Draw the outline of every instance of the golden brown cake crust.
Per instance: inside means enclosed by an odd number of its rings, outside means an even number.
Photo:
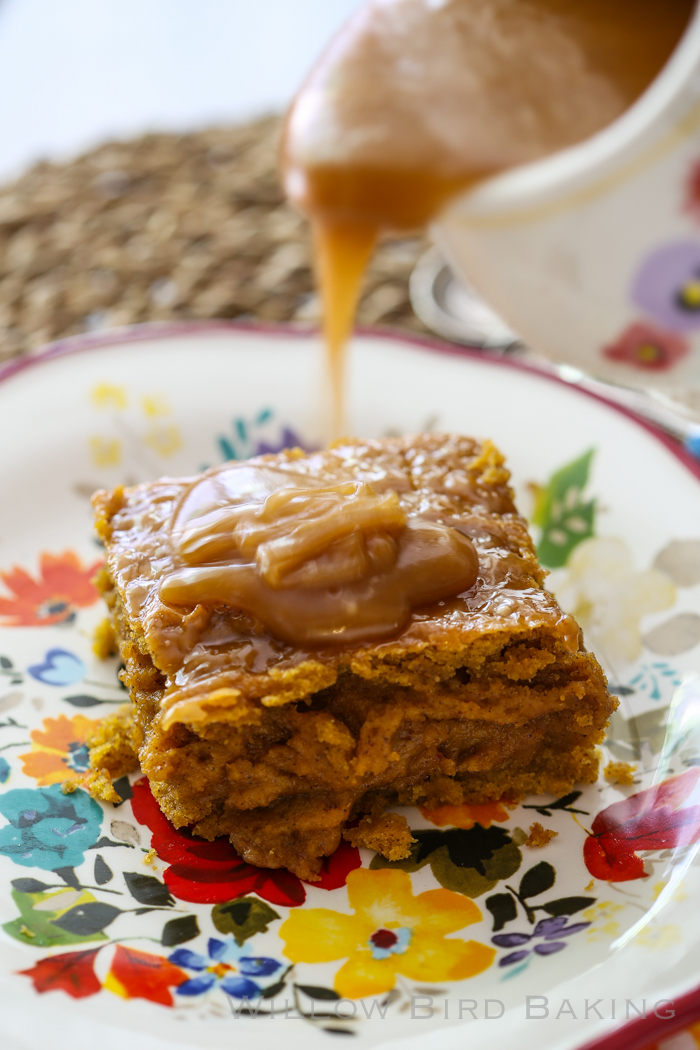
[[[542,589],[543,576],[524,521],[516,512],[502,456],[491,443],[450,435],[425,435],[385,440],[341,443],[327,451],[306,455],[296,449],[250,461],[322,477],[330,482],[350,477],[369,481],[377,491],[396,489],[407,514],[454,525],[470,537],[478,550],[480,571],[477,585],[465,594],[414,615],[407,628],[391,641],[344,648],[306,651],[275,640],[247,615],[231,608],[167,606],[160,600],[158,586],[174,567],[167,541],[169,523],[178,499],[191,479],[165,480],[123,491],[96,494],[98,531],[108,543],[107,567],[121,600],[123,615],[132,634],[140,639],[166,682],[164,704],[168,712],[166,721],[203,722],[208,718],[233,717],[242,697],[258,699],[268,706],[293,702],[333,684],[339,672],[347,668],[357,675],[413,683],[417,677],[432,681],[436,665],[447,664],[450,672],[463,665],[466,652],[477,663],[516,637],[543,628],[572,650],[578,649],[578,630],[571,617],[563,615],[552,595]]]
[[[334,481],[349,477],[369,481],[377,491],[396,490],[406,513],[457,527],[471,538],[479,555],[479,579],[467,593],[414,612],[406,628],[389,641],[315,650],[300,649],[273,639],[259,622],[229,606],[166,606],[159,597],[159,582],[173,567],[167,533],[177,500],[191,479],[161,481],[95,497],[98,530],[107,547],[107,567],[99,582],[108,604],[126,668],[123,676],[134,702],[133,745],[162,809],[177,826],[188,825],[208,839],[225,833],[247,861],[269,867],[286,866],[306,878],[315,878],[322,858],[337,848],[344,823],[352,816],[379,812],[388,803],[484,801],[504,796],[515,800],[528,792],[567,791],[576,780],[593,781],[598,769],[594,751],[614,704],[595,658],[582,648],[578,627],[542,586],[543,576],[525,523],[515,509],[502,456],[490,443],[457,436],[433,435],[340,443],[326,452],[309,454],[293,450],[253,461]]]

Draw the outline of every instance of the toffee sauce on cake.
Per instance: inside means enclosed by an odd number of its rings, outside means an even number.
[[[163,602],[191,606],[230,603],[256,617],[275,637],[297,645],[337,644],[392,636],[406,625],[414,609],[469,591],[477,579],[478,557],[472,540],[460,530],[405,513],[395,489],[379,490],[368,481],[349,478],[326,483],[317,478],[260,464],[229,465],[210,471],[187,487],[172,518],[170,545],[178,567],[161,582],[160,593]]]
[[[695,5],[692,0],[536,0],[372,0],[352,17],[318,62],[290,108],[283,143],[283,160],[287,195],[310,217],[314,230],[318,276],[323,301],[327,370],[330,381],[334,437],[344,432],[344,349],[351,331],[364,270],[378,236],[385,232],[411,231],[427,225],[452,198],[490,176],[580,142],[615,120],[637,99],[659,73],[679,41]]]

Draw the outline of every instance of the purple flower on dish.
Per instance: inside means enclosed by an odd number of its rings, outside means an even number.
[[[540,920],[531,934],[525,933],[512,933],[498,934],[492,937],[492,941],[497,947],[520,949],[499,959],[499,967],[511,966],[522,961],[533,953],[544,956],[554,954],[564,949],[568,945],[562,939],[588,928],[591,924],[586,922],[567,925],[569,916],[559,916]],[[541,943],[531,944],[537,939]]]
[[[631,294],[634,303],[647,314],[673,332],[688,332],[700,328],[700,242],[693,240],[684,240],[670,243],[653,251],[642,263],[634,279]]]
[[[306,449],[307,447],[295,431],[288,427],[284,427],[280,439],[272,444],[261,440],[257,445],[255,451],[255,455],[269,454],[278,452],[288,448],[300,447]]]

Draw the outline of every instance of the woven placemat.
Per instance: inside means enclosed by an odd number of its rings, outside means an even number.
[[[263,322],[318,321],[319,305],[313,276],[308,223],[285,201],[278,175],[280,118],[269,117],[241,127],[212,129],[190,134],[150,134],[128,142],[110,142],[66,164],[42,162],[0,191],[0,361],[23,354],[59,337],[136,323],[179,319],[250,318]],[[425,332],[409,305],[408,277],[428,242],[419,238],[388,241],[381,245],[368,272],[358,318],[360,324]]]

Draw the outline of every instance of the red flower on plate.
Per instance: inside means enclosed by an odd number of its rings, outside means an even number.
[[[170,865],[164,872],[164,881],[174,895],[182,900],[197,903],[222,903],[252,892],[273,904],[294,907],[304,904],[306,893],[302,880],[285,869],[264,869],[249,864],[240,857],[227,839],[223,837],[210,842],[192,835],[188,829],[176,829],[162,812],[149,787],[148,781],[144,776],[133,785],[132,808],[135,818],[152,831],[151,843],[159,858]],[[344,841],[336,852],[324,862],[321,879],[312,885],[328,890],[344,886],[349,871],[361,866],[359,851]]]
[[[602,348],[602,355],[611,360],[618,361],[648,371],[661,371],[669,369],[690,352],[689,344],[683,336],[665,330],[646,322],[637,322],[632,324],[612,343]]]
[[[58,555],[42,552],[40,556],[40,569],[38,578],[34,579],[25,569],[15,566],[7,571],[0,571],[0,579],[12,596],[6,597],[0,596],[0,623],[4,626],[41,626],[69,622],[74,618],[77,609],[93,605],[99,598],[99,594],[92,581],[102,562],[97,561],[88,566],[83,565],[75,553],[68,550]]]
[[[695,161],[691,166],[689,170],[685,188],[686,190],[684,206],[684,211],[692,216],[696,221],[700,221],[700,161]]]
[[[170,989],[179,986],[189,979],[189,975],[164,957],[147,953],[118,944],[104,986],[107,989],[127,999],[141,998],[167,1006],[173,1006],[173,997]]]
[[[76,999],[92,996],[101,990],[102,986],[94,971],[94,962],[100,948],[90,950],[65,953],[48,957],[40,960],[32,968],[18,972],[30,977],[37,992],[42,993],[55,990],[61,990]]]
[[[643,859],[638,855],[641,851],[666,849],[691,844],[700,840],[700,804],[682,808],[682,804],[694,793],[700,774],[700,768],[691,768],[686,772],[613,804],[597,814],[592,824],[592,834],[588,836],[584,845],[584,859],[589,873],[599,879],[616,882],[629,881],[645,876]]]

